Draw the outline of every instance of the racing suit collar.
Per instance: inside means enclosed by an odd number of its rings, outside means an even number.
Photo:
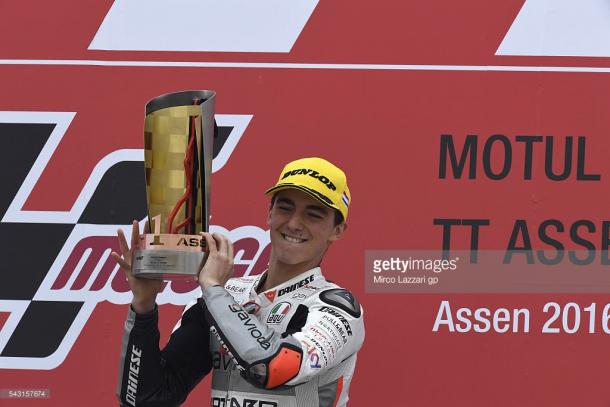
[[[259,294],[256,291],[260,284],[264,284],[268,270],[261,274],[259,279],[255,283],[252,288],[252,296],[258,296],[262,300],[263,298],[273,303],[277,298],[282,296],[314,281],[323,277],[321,269],[319,266],[302,273],[287,281]]]

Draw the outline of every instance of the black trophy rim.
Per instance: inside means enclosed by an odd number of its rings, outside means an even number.
[[[199,105],[215,97],[216,92],[209,90],[192,90],[190,91],[184,91],[164,94],[154,98],[147,102],[146,107],[146,115],[162,109],[178,106],[193,105],[195,100],[200,99]]]

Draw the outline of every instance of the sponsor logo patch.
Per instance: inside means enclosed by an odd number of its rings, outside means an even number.
[[[306,285],[307,284],[312,282],[314,278],[314,275],[311,275],[296,283],[289,286],[283,288],[279,290],[277,296],[279,297],[286,294],[291,292]]]
[[[274,290],[263,293],[265,296],[270,302],[273,302],[276,296],[276,291]]]
[[[352,332],[351,327],[349,323],[346,318],[341,315],[340,313],[335,310],[331,308],[325,306],[320,308],[320,312],[325,312],[331,315],[332,315],[341,321],[345,328],[348,336],[352,336]]]
[[[295,299],[302,300],[308,297],[305,294],[301,293],[296,293],[298,294],[294,294],[291,298]]]
[[[329,190],[333,191],[337,189],[335,185],[330,181],[328,177],[325,176],[314,170],[308,169],[299,169],[295,170],[289,171],[282,176],[282,180],[287,178],[291,176],[300,175],[308,175],[313,178],[318,180],[326,186]]]
[[[133,345],[132,347],[130,359],[128,380],[127,384],[126,393],[126,400],[130,405],[135,406],[136,404],[136,398],[137,392],[140,363],[142,354],[142,350]]]
[[[254,338],[261,347],[266,350],[270,347],[270,343],[268,341],[257,327],[248,313],[241,307],[234,304],[229,305],[229,310],[234,313],[243,324],[246,329],[249,333],[252,338]]]
[[[319,362],[319,356],[314,350],[310,355],[310,367],[318,369],[322,367],[321,366]]]
[[[220,397],[212,397],[212,407],[278,407],[278,403],[272,401],[268,401],[249,398],[240,398],[232,397],[228,399]]]
[[[236,285],[230,284],[229,284],[224,288],[228,291],[235,293],[241,293],[245,292],[246,288],[247,287],[240,287]]]
[[[291,307],[291,304],[287,302],[280,302],[273,307],[267,319],[267,324],[280,324],[281,322],[288,313]]]

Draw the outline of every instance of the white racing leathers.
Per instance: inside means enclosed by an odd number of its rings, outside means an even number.
[[[173,406],[184,402],[188,393],[209,370],[213,368],[211,406],[216,407],[327,407],[343,406],[347,404],[349,387],[356,363],[356,354],[364,340],[363,312],[359,303],[350,292],[325,279],[317,267],[271,289],[259,294],[255,291],[264,275],[232,279],[224,287],[216,286],[205,290],[202,298],[188,304],[166,347],[159,352],[156,310],[147,315],[138,315],[130,310],[125,328],[118,395],[122,405],[145,406]],[[209,346],[209,354],[196,349]]]
[[[267,291],[257,294],[260,276],[232,279],[223,287],[213,287],[205,291],[203,297],[207,307],[207,314],[214,336],[211,340],[212,356],[214,368],[212,384],[213,407],[246,406],[342,406],[346,404],[349,387],[356,361],[356,354],[364,341],[364,328],[361,307],[351,293],[326,280],[318,267]]]

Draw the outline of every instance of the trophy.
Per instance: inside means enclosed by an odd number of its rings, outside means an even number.
[[[205,240],[198,233],[208,230],[210,203],[210,179],[212,170],[213,144],[215,128],[214,115],[215,92],[206,90],[166,93],[147,102],[144,130],[145,150],[145,169],[149,227],[141,237],[132,259],[132,273],[138,277],[171,280],[195,280],[206,256]]]

